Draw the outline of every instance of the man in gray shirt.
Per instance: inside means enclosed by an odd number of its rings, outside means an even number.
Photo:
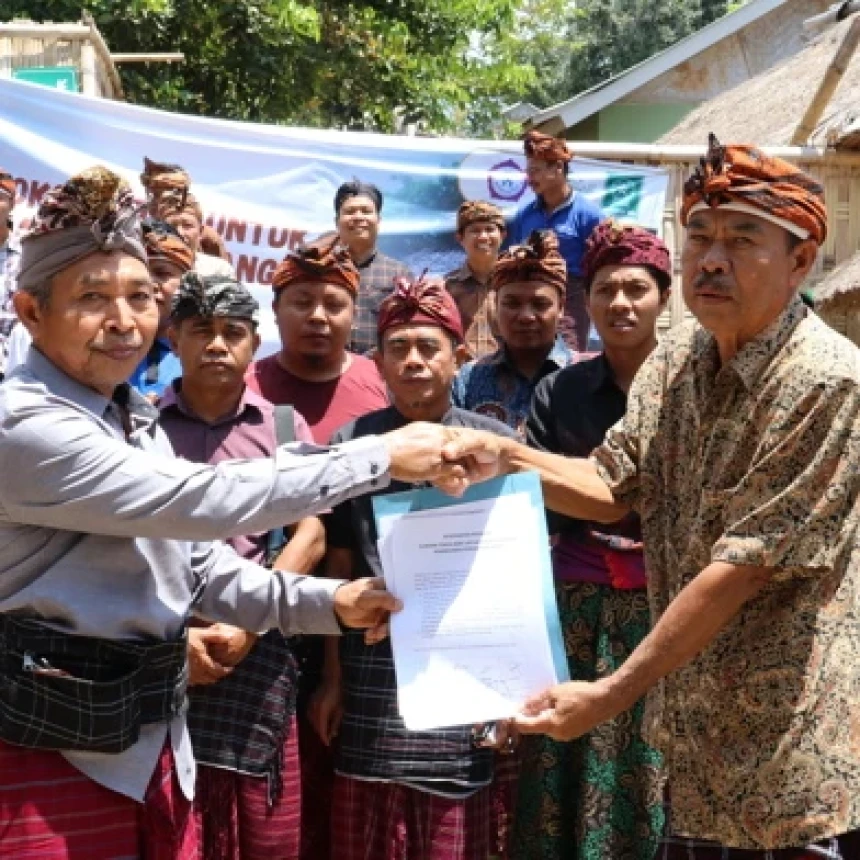
[[[0,388],[0,757],[0,791],[9,802],[0,807],[0,854],[38,849],[46,858],[149,856],[194,857],[197,850],[187,802],[194,788],[194,764],[184,718],[185,659],[178,660],[189,612],[261,633],[275,627],[286,633],[337,633],[344,626],[367,627],[370,641],[384,636],[386,615],[398,605],[377,579],[345,583],[266,570],[240,558],[218,539],[274,528],[397,480],[430,479],[449,491],[461,490],[470,476],[455,438],[438,426],[420,425],[327,449],[301,444],[281,447],[273,459],[229,462],[213,467],[176,459],[156,423],[158,412],[124,383],[153,340],[159,319],[128,186],[105,168],[92,168],[45,195],[32,233],[25,239],[16,311],[34,339],[27,361]],[[151,810],[170,808],[170,827],[153,824]],[[114,813],[103,827],[92,817],[112,803]]]

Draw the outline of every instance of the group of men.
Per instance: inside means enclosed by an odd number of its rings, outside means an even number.
[[[420,277],[376,249],[383,195],[362,181],[345,182],[336,195],[334,233],[287,254],[271,284],[281,350],[255,362],[260,308],[236,279],[180,168],[146,161],[147,218],[141,224],[130,187],[105,167],[85,171],[48,192],[20,243],[7,230],[16,185],[0,170],[0,272],[13,287],[0,308],[0,340],[24,338],[23,361],[7,364],[0,400],[0,857],[68,860],[136,857],[349,860],[486,860],[490,857],[667,860],[851,860],[860,856],[860,670],[853,656],[860,641],[858,518],[860,371],[857,350],[804,307],[797,294],[827,234],[822,187],[794,167],[748,146],[721,146],[715,139],[685,188],[682,289],[696,321],[656,337],[672,284],[672,255],[651,232],[604,219],[570,184],[565,142],[531,132],[524,143],[534,200],[509,225],[491,203],[465,201],[456,220],[465,263],[443,279]],[[430,732],[409,732],[399,716],[387,618],[400,604],[383,586],[371,497],[428,481],[455,495],[488,476],[535,469],[544,488],[561,620],[572,681],[539,693],[498,730],[495,749],[471,725]],[[604,344],[598,355],[584,353],[591,324]]]

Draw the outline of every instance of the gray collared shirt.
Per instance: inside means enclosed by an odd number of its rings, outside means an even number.
[[[118,396],[114,402],[71,379],[32,347],[25,364],[12,372],[0,391],[0,611],[34,615],[61,630],[109,639],[176,638],[191,609],[205,618],[260,632],[276,627],[287,633],[339,633],[331,599],[340,582],[265,570],[241,558],[219,539],[271,529],[326,509],[350,497],[387,486],[389,460],[385,444],[376,437],[326,449],[302,443],[281,447],[274,458],[227,462],[214,467],[174,458],[167,439],[156,423],[159,413],[131,389],[118,389],[127,396],[127,439]],[[141,801],[169,729],[180,782],[187,797],[193,794],[194,764],[183,717],[170,724],[145,726],[139,741],[123,754],[65,753],[68,760],[95,781]],[[191,605],[197,583],[203,584],[197,604]]]

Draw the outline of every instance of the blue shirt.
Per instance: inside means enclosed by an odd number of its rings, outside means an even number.
[[[530,412],[533,396],[538,383],[547,375],[572,363],[577,355],[559,336],[538,373],[530,379],[521,374],[511,360],[504,346],[491,355],[466,363],[460,370],[454,382],[452,393],[452,400],[456,406],[499,420],[513,429],[522,441],[525,437],[525,425]]]
[[[581,261],[585,248],[585,242],[595,227],[606,217],[600,208],[575,190],[568,200],[549,213],[545,207],[541,198],[537,197],[517,212],[511,225],[509,233],[511,244],[523,244],[533,230],[553,229],[559,239],[559,250],[566,262],[569,276],[581,276]]]
[[[180,359],[173,353],[167,338],[156,338],[148,353],[129,378],[129,384],[143,395],[154,394],[160,397],[171,383],[182,375]]]

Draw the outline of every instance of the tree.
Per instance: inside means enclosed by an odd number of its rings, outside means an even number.
[[[524,12],[518,18],[520,54],[514,54],[516,62],[535,68],[535,83],[526,90],[526,99],[545,105],[570,98],[645,60],[730,11],[728,0],[664,0],[656,4],[650,0],[568,0],[525,0]]]
[[[83,9],[91,14],[114,52],[181,50],[187,59],[180,65],[121,66],[122,81],[130,101],[186,113],[264,122],[286,122],[314,126],[391,131],[404,123],[419,122],[434,132],[480,125],[493,112],[498,93],[521,93],[534,77],[529,64],[517,62],[508,35],[519,0],[243,0],[84,0]],[[5,0],[4,16],[58,21],[79,19],[82,4],[72,0]]]

